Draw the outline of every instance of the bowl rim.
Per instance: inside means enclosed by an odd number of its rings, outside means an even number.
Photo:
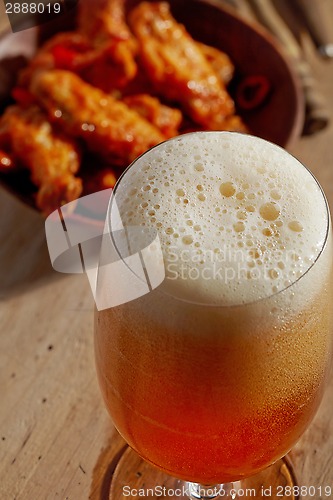
[[[291,57],[278,39],[271,34],[265,27],[255,20],[247,19],[243,16],[234,8],[218,0],[191,0],[192,2],[217,9],[241,24],[246,25],[249,30],[257,33],[278,55],[285,65],[288,72],[295,91],[295,109],[294,118],[288,136],[283,143],[278,145],[286,150],[301,136],[304,124],[305,114],[305,100],[302,85],[299,77],[294,69]],[[28,195],[23,194],[17,191],[9,184],[5,181],[2,175],[0,179],[0,184],[6,191],[25,204],[38,211],[35,205],[32,194]],[[29,33],[36,44],[36,50],[39,46],[39,38],[40,26],[36,26],[20,32],[14,33],[8,27],[0,32],[0,44],[11,35],[24,36],[25,31]],[[148,0],[151,2],[157,1],[155,0]],[[186,22],[181,22],[186,26]],[[138,0],[135,4],[141,0]]]
[[[237,11],[237,9],[219,0],[190,0],[194,3],[208,5],[221,11],[235,19],[241,24],[245,25],[251,30],[257,33],[276,52],[284,63],[289,73],[290,79],[295,90],[295,107],[296,109],[292,126],[289,135],[284,144],[277,144],[282,148],[286,149],[292,145],[297,139],[301,137],[304,125],[305,117],[305,99],[304,92],[300,77],[294,69],[292,56],[288,54],[287,50],[279,40],[264,26],[258,21],[254,19],[247,19]],[[154,2],[155,0],[147,0]]]

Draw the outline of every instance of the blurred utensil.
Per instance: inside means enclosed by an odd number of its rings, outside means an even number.
[[[328,125],[330,119],[325,100],[319,90],[311,68],[304,55],[301,47],[297,40],[270,0],[228,0],[232,5],[244,15],[254,17],[263,25],[278,39],[293,62],[296,71],[302,84],[305,99],[306,111],[304,129],[304,134],[311,134],[320,131]],[[308,3],[316,3],[311,0]]]
[[[333,38],[332,19],[327,19],[327,15],[324,9],[324,4],[323,0],[295,0],[295,6],[300,12],[311,36],[320,54],[325,58],[333,58]]]
[[[239,14],[240,14],[249,20],[256,20],[254,14],[252,10],[246,1],[247,0],[220,0],[224,3],[227,4],[237,10]]]

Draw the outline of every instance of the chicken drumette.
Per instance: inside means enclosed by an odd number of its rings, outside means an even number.
[[[68,71],[54,70],[37,74],[31,86],[31,91],[47,111],[50,120],[58,124],[70,136],[82,139],[90,150],[98,154],[104,161],[122,166],[126,166],[138,156],[154,145],[163,141],[166,137],[153,125],[135,111],[131,109],[124,103],[84,82],[76,75]]]
[[[140,60],[155,86],[156,91],[172,101],[179,102],[191,118],[197,123],[207,129],[223,130],[231,125],[232,129],[245,130],[240,118],[229,120],[235,111],[234,104],[220,78],[206,57],[200,46],[189,34],[183,26],[175,21],[170,12],[169,6],[166,2],[154,3],[143,2],[131,11],[129,19],[131,27],[139,43]]]
[[[40,210],[47,215],[60,206],[79,197],[82,191],[82,181],[73,175],[78,171],[80,163],[80,157],[77,146],[73,141],[54,130],[48,119],[47,115],[36,106],[29,107],[25,109],[11,105],[0,119],[0,147],[11,157],[15,158],[15,164],[29,169],[31,173],[31,180],[38,188],[36,203]]]

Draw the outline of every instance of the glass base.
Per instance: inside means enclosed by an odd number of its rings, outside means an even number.
[[[152,466],[139,457],[132,449],[128,448],[121,457],[115,469],[110,486],[109,500],[120,500],[128,498],[144,498],[155,499],[162,498],[188,500],[199,500],[224,499],[233,500],[242,499],[297,500],[299,497],[297,493],[297,483],[291,462],[286,456],[267,469],[256,475],[240,481],[223,485],[202,486],[187,482],[170,476]]]

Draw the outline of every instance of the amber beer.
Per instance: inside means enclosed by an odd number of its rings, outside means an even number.
[[[286,454],[308,426],[318,407],[327,375],[331,350],[330,320],[332,247],[328,231],[329,217],[325,199],[315,179],[298,161],[276,146],[254,137],[228,133],[211,132],[185,135],[156,147],[137,160],[126,172],[116,189],[116,199],[124,224],[156,228],[159,233],[165,260],[166,278],[160,287],[137,300],[97,313],[95,342],[97,371],[104,398],[115,425],[125,439],[144,459],[170,474],[191,481],[210,484],[232,481],[255,474]]]

